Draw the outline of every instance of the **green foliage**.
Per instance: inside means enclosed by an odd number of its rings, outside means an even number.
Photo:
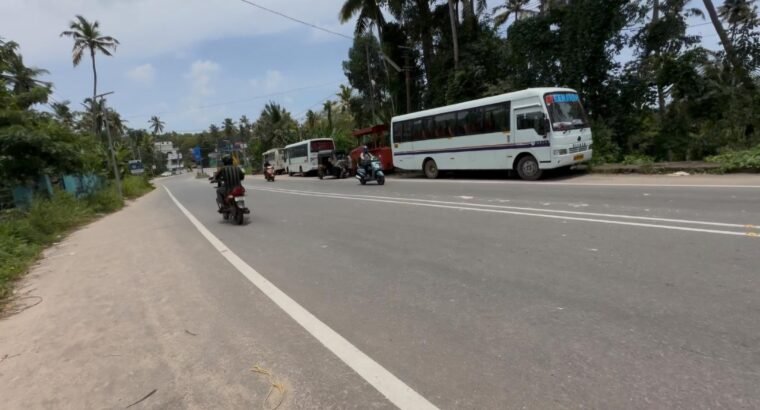
[[[717,155],[706,158],[708,162],[720,164],[722,170],[726,172],[737,171],[760,171],[760,145],[759,145],[751,149],[736,151],[727,151]]]
[[[139,197],[151,191],[155,188],[149,181],[146,177],[142,176],[127,175],[122,182],[122,187],[123,193],[125,197],[131,199]]]
[[[638,166],[646,165],[650,165],[654,163],[654,158],[645,155],[639,154],[629,154],[625,155],[622,161],[622,164],[627,165],[640,165]]]
[[[99,214],[103,214],[116,211],[122,208],[124,204],[122,199],[119,196],[118,191],[115,185],[111,184],[109,186],[96,192],[85,199],[89,207],[95,212]]]

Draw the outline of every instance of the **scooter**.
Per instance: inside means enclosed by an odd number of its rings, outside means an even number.
[[[218,197],[217,200],[217,204],[224,220],[231,220],[236,224],[241,225],[244,223],[245,215],[250,214],[250,210],[245,206],[245,189],[241,186],[236,186],[224,199],[224,203],[218,203]],[[218,182],[223,185],[222,181],[216,181],[212,180],[211,183]]]
[[[369,162],[369,167],[370,173],[367,172],[367,167],[361,166],[357,168],[356,178],[359,180],[362,185],[366,184],[368,180],[372,180],[376,181],[378,185],[384,185],[385,181],[385,177],[381,165],[380,160],[376,158],[372,158]]]
[[[270,165],[265,168],[264,174],[266,181],[270,182],[274,182],[275,180],[275,176],[274,167]]]

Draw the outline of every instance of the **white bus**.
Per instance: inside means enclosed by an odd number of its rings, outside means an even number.
[[[394,167],[406,170],[422,170],[428,178],[436,178],[441,170],[515,170],[522,179],[535,180],[540,178],[543,170],[570,166],[592,159],[592,136],[588,121],[578,95],[574,90],[563,88],[534,88],[399,116],[393,118],[391,138]]]
[[[334,150],[335,146],[334,141],[329,138],[320,138],[307,140],[292,144],[285,147],[287,161],[286,164],[286,172],[291,176],[297,173],[304,175],[312,172],[316,172],[318,168],[317,159],[318,152],[324,150]]]
[[[268,161],[274,168],[275,174],[279,175],[285,172],[286,167],[285,152],[285,148],[274,148],[267,151],[262,154],[262,166]]]

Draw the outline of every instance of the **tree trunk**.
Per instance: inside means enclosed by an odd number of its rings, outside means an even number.
[[[416,0],[416,4],[418,9],[419,21],[420,26],[425,28],[420,33],[422,48],[422,56],[426,81],[428,85],[432,80],[432,75],[431,71],[433,56],[433,45],[432,36],[430,32],[430,23],[432,19],[428,0]]]
[[[743,66],[736,56],[731,42],[722,26],[719,17],[713,4],[712,0],[704,0],[704,5],[707,10],[713,25],[720,39],[726,53],[727,58],[747,88],[754,88],[754,84],[745,71]]]
[[[96,137],[98,136],[97,113],[96,107],[97,85],[97,74],[95,60],[95,54],[94,49],[90,49],[93,74],[93,94],[91,103],[91,107],[93,123],[93,130]]]
[[[454,0],[448,0],[449,7],[450,21],[452,34],[455,69],[458,69],[459,63],[459,50],[458,39],[457,26],[458,20],[455,9]]]
[[[664,93],[662,85],[658,81],[657,86],[658,110],[661,119],[664,119],[665,111],[665,102]],[[652,24],[656,24],[659,20],[659,0],[654,0],[653,9],[652,20]],[[655,57],[659,62],[660,50],[655,50]]]

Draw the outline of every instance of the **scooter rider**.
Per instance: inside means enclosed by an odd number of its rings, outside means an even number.
[[[223,185],[217,189],[217,203],[219,204],[220,212],[225,205],[225,198],[232,190],[234,188],[242,185],[242,181],[244,178],[244,174],[240,168],[233,165],[232,157],[226,156],[223,159],[223,166],[212,178],[217,181],[222,181]]]
[[[368,175],[371,171],[371,161],[373,157],[372,156],[369,152],[368,148],[366,145],[362,147],[362,152],[359,157],[359,166],[361,166],[367,173]]]

